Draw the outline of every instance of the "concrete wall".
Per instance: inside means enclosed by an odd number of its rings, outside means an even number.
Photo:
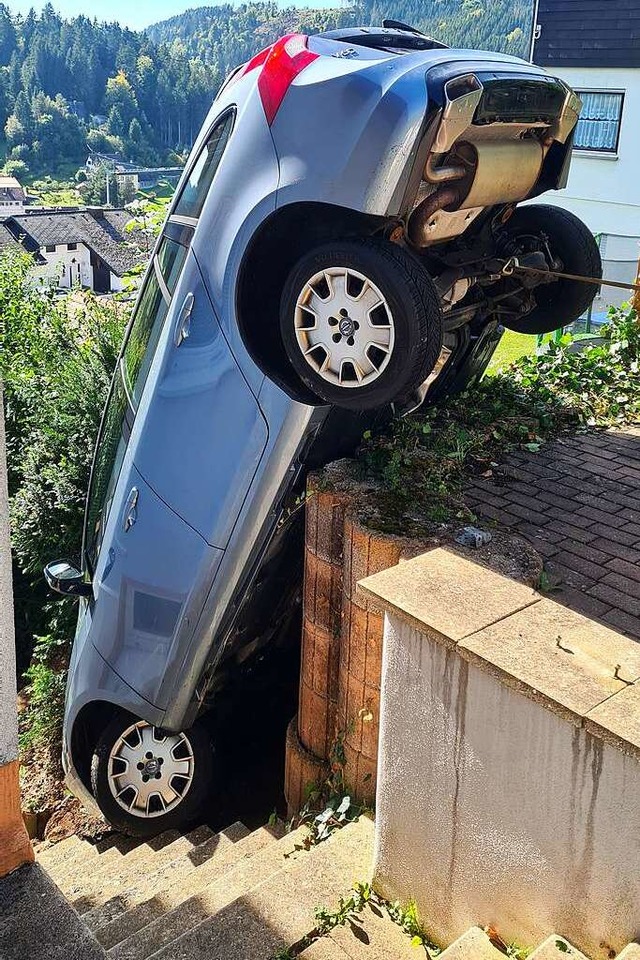
[[[2,393],[0,384],[0,764],[5,764],[17,758],[18,738],[16,708],[16,687],[11,560],[10,549],[4,423],[2,408]]]
[[[422,920],[436,941],[446,946],[474,924],[494,926],[504,941],[531,947],[556,931],[588,955],[603,960],[640,935],[640,646],[548,600],[509,591],[509,581],[463,561],[449,559],[441,549],[364,581],[367,596],[377,595],[386,605],[376,821],[375,886],[387,899],[416,900]],[[499,599],[503,609],[487,609]]]
[[[16,680],[11,563],[4,422],[2,398],[2,386],[0,382],[0,877],[27,861],[34,858],[20,813],[20,804],[18,770],[18,735],[16,705]]]
[[[640,182],[638,175],[640,158],[640,70],[631,68],[550,67],[549,72],[559,76],[577,90],[624,91],[625,96],[617,156],[612,155],[574,151],[567,189],[560,191],[550,191],[542,200],[569,208],[586,223],[594,233],[604,233],[624,235],[634,238],[640,238]]]

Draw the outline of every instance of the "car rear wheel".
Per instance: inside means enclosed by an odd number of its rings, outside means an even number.
[[[352,409],[376,408],[407,395],[424,381],[436,363],[442,343],[442,317],[439,298],[432,281],[412,255],[402,248],[387,241],[369,239],[344,241],[322,245],[300,259],[288,277],[281,300],[281,332],[286,353],[298,377],[323,402]]]
[[[166,830],[185,826],[196,818],[210,789],[212,777],[212,753],[210,740],[203,728],[198,726],[185,732],[169,733],[126,715],[120,715],[109,724],[97,745],[92,758],[91,779],[94,796],[104,816],[116,829],[135,837],[150,837]]]
[[[527,252],[541,250],[560,262],[560,272],[598,278],[602,276],[602,266],[599,248],[591,231],[580,219],[568,211],[551,205],[533,205],[517,209],[505,227],[504,234],[515,247]],[[500,319],[507,328],[520,333],[531,334],[550,333],[577,320],[590,306],[598,289],[596,285],[573,280],[560,280],[540,285],[532,292],[537,304],[531,312],[521,317]]]

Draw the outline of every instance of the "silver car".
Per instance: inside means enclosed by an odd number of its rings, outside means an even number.
[[[451,49],[400,24],[283,38],[229,76],[200,132],[155,249],[124,342],[101,426],[89,489],[80,570],[64,561],[49,564],[45,573],[52,588],[81,598],[67,688],[63,759],[69,786],[78,796],[94,800],[112,825],[141,837],[193,820],[215,781],[209,736],[200,720],[231,673],[274,638],[291,605],[292,528],[302,514],[293,509],[309,467],[354,451],[363,430],[392,410],[398,414],[463,387],[482,373],[505,327],[526,332],[552,330],[577,318],[588,306],[596,289],[574,280],[554,279],[552,271],[599,276],[600,257],[590,232],[566,210],[519,202],[565,185],[580,101],[564,83],[527,62],[495,53]],[[504,272],[505,262],[529,268]]]

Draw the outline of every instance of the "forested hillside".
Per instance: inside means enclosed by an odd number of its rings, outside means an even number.
[[[63,20],[49,3],[40,15],[15,16],[0,2],[0,163],[16,175],[55,173],[83,162],[88,148],[147,164],[176,161],[188,149],[226,72],[284,33],[297,31],[311,33],[343,26],[380,23],[385,16],[403,20],[451,44],[495,49],[526,56],[533,0],[362,0],[339,9],[281,8],[272,3],[227,4],[186,11],[141,33],[82,17]]]
[[[13,16],[5,5],[0,3],[0,130],[4,132],[0,147],[9,160],[9,171],[24,175],[23,163],[30,172],[55,172],[61,164],[78,164],[86,159],[87,146],[97,151],[117,153],[136,162],[149,163],[173,159],[167,151],[180,151],[193,141],[219,82],[219,73],[175,49],[158,48],[145,34],[133,32],[116,24],[102,24],[83,16],[66,21],[48,4],[39,17],[32,11],[25,17]]]
[[[230,5],[203,7],[191,10],[150,27],[147,31],[148,36],[158,43],[167,43],[172,51],[186,53],[216,67],[223,65],[225,70],[247,58],[285,32],[297,30],[308,33],[344,26],[380,24],[384,18],[392,18],[409,24],[452,45],[496,50],[527,57],[534,0],[359,0],[359,2],[337,9],[282,9],[275,4],[251,3],[236,7]]]

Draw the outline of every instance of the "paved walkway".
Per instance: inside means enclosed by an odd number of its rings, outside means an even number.
[[[505,465],[495,470],[493,477],[476,479],[468,491],[467,502],[478,515],[493,520],[524,535],[545,559],[545,568],[551,584],[557,587],[552,598],[592,618],[601,620],[640,642],[640,425],[577,436],[547,444],[537,453],[520,452],[509,457]]]

